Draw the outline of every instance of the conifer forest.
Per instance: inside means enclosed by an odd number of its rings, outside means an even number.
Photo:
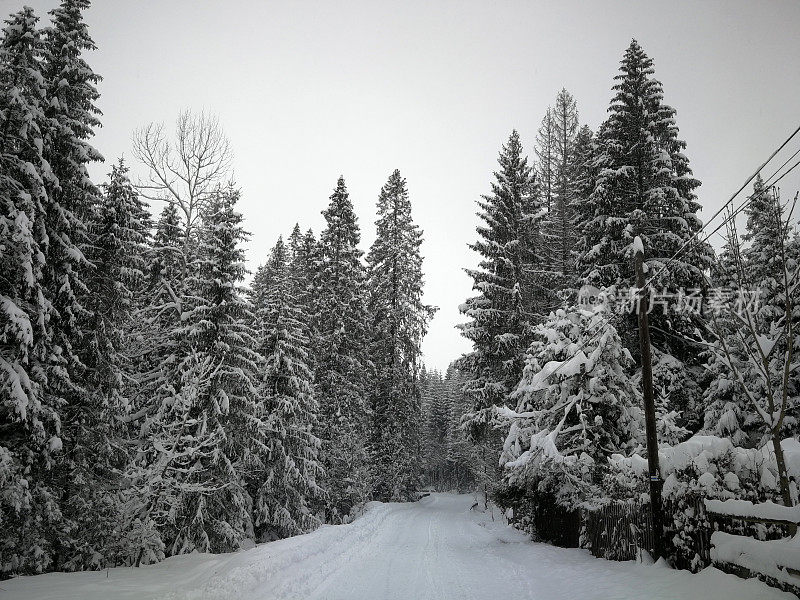
[[[402,161],[382,171],[383,186],[366,189],[357,166],[329,181],[327,194],[308,194],[302,176],[291,181],[296,195],[253,198],[238,178],[240,157],[272,142],[264,138],[240,152],[219,111],[188,96],[166,125],[133,104],[135,128],[117,133],[128,145],[115,157],[94,142],[118,104],[102,104],[103,76],[92,65],[109,33],[88,25],[101,2],[53,0],[42,10],[5,2],[0,43],[0,598],[337,598],[518,598],[559,599],[789,598],[800,593],[800,205],[800,121],[783,123],[733,180],[716,182],[728,196],[710,201],[694,168],[671,88],[660,81],[656,54],[631,30],[608,65],[604,97],[574,96],[567,82],[546,86],[547,105],[530,105],[524,123],[509,115],[500,146],[481,145],[495,156],[474,196],[448,199],[452,220],[418,220],[435,197],[423,194]],[[456,309],[459,341],[430,352],[426,334]],[[473,291],[448,300],[434,264],[465,277]],[[443,187],[465,176],[444,159],[429,169]],[[462,233],[471,241],[461,254],[439,256],[440,240]],[[321,143],[310,138],[301,169],[317,171]],[[299,93],[269,80],[273,96]],[[575,46],[583,62],[593,61],[591,46]],[[681,71],[669,70],[669,85],[682,87]],[[283,231],[256,252],[267,231]],[[301,204],[320,217],[300,219]],[[436,141],[416,139],[414,153]],[[475,223],[460,233],[461,214]]]

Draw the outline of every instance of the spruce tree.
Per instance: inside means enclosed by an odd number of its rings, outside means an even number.
[[[473,402],[472,411],[466,417],[473,438],[484,439],[489,433],[494,407],[504,405],[520,380],[530,327],[541,307],[541,299],[531,272],[541,268],[541,258],[535,243],[539,201],[535,194],[533,172],[522,152],[519,136],[514,130],[499,156],[500,171],[496,172],[491,194],[482,198],[479,215],[484,224],[477,228],[480,239],[470,247],[482,257],[478,269],[468,269],[476,295],[465,302],[459,309],[471,320],[460,326],[462,334],[473,343],[473,351],[462,359],[461,366],[471,376],[464,389]]]
[[[247,490],[247,477],[267,461],[266,431],[255,395],[259,358],[252,323],[253,317],[241,283],[245,274],[241,215],[234,209],[240,193],[230,186],[215,193],[200,230],[197,254],[182,302],[180,325],[173,329],[175,361],[163,378],[144,427],[133,474],[134,500],[131,521],[144,544],[140,558],[157,555],[162,544],[166,555],[198,551],[231,551],[252,536],[252,499]]]
[[[637,235],[642,238],[649,277],[652,293],[675,295],[680,291],[688,293],[705,287],[705,272],[713,262],[710,246],[695,239],[702,225],[697,213],[701,209],[694,192],[700,182],[693,178],[675,120],[675,110],[664,103],[662,85],[654,76],[653,62],[634,39],[623,56],[607,120],[599,129],[597,154],[594,163],[597,173],[594,189],[584,204],[578,269],[582,278],[598,288],[616,286],[624,292],[635,285],[632,244]],[[700,376],[697,354],[692,342],[696,329],[703,327],[698,314],[684,310],[674,302],[667,302],[666,311],[656,308],[650,315],[653,345],[668,358],[662,365],[673,371],[672,356],[684,369],[677,379],[688,383]],[[668,409],[682,413],[683,423],[696,430],[702,417],[697,388],[685,387],[670,396]],[[635,313],[631,312],[615,322],[623,342],[638,361],[638,344]],[[672,378],[674,373],[658,372],[660,365],[655,364],[654,377]],[[671,259],[681,247],[681,255]]]
[[[83,324],[82,361],[85,372],[85,392],[94,411],[88,417],[84,416],[82,424],[90,433],[82,438],[82,456],[76,469],[86,481],[85,486],[71,497],[69,505],[80,525],[80,533],[70,554],[69,566],[73,568],[99,568],[105,561],[117,558],[114,538],[120,518],[120,504],[117,491],[121,486],[120,474],[127,464],[127,449],[124,443],[123,419],[132,411],[125,384],[132,365],[129,359],[129,324],[136,306],[134,295],[142,293],[145,279],[149,212],[130,183],[124,162],[113,166],[108,183],[104,184],[100,203],[89,217],[86,255],[92,266],[86,280],[89,291],[85,302],[88,313]]]
[[[97,427],[103,413],[96,396],[86,392],[94,374],[84,363],[91,351],[92,335],[86,329],[91,320],[91,291],[87,286],[87,276],[92,267],[87,258],[90,242],[86,224],[100,202],[100,193],[89,178],[87,164],[103,158],[88,142],[99,122],[95,103],[99,95],[94,85],[100,80],[83,58],[84,53],[95,49],[82,14],[89,4],[86,0],[63,0],[60,6],[50,11],[52,25],[44,30],[41,66],[48,101],[44,109],[45,119],[42,153],[46,165],[44,216],[47,244],[43,250],[45,258],[42,273],[43,294],[52,307],[44,368],[47,383],[43,390],[48,405],[58,406],[59,435],[64,450],[42,475],[58,492],[58,502],[48,505],[51,517],[49,536],[51,540],[53,566],[57,568],[80,568],[97,555],[82,535],[92,530],[83,527],[89,518],[84,500],[100,487],[107,457],[95,455],[98,446],[105,442]]]
[[[692,177],[688,161],[683,152],[686,143],[679,140],[674,109],[664,104],[661,83],[654,78],[653,62],[634,39],[625,53],[613,88],[615,93],[609,109],[610,115],[598,134],[597,177],[593,191],[586,201],[588,218],[582,225],[582,253],[578,261],[582,276],[595,286],[633,286],[634,278],[631,245],[637,235],[643,239],[647,264],[652,274],[660,273],[658,281],[650,282],[654,289],[676,292],[679,287],[686,290],[703,287],[703,272],[711,265],[711,251],[707,244],[690,244],[676,260],[668,260],[675,252],[700,231],[701,222],[697,214],[700,208],[693,190],[701,184]],[[662,330],[681,331],[695,325],[690,319],[673,311],[663,320],[654,312],[655,325]],[[656,342],[672,350],[672,345],[656,333]],[[679,344],[675,352],[686,352],[685,346]]]
[[[573,159],[574,194],[571,209],[573,217],[573,229],[575,237],[574,260],[576,262],[591,249],[591,241],[590,236],[594,235],[591,224],[595,215],[593,206],[589,202],[589,198],[594,189],[597,176],[597,170],[595,163],[598,146],[593,131],[584,124],[578,131],[575,137]],[[578,278],[578,284],[582,284],[584,279]]]
[[[316,436],[318,408],[313,392],[313,375],[308,366],[308,338],[305,331],[306,318],[295,292],[291,275],[288,249],[280,238],[272,251],[268,263],[260,268],[252,287],[258,333],[258,352],[265,359],[258,394],[263,406],[263,417],[267,430],[268,460],[254,496],[255,525],[258,539],[274,539],[307,532],[315,528],[320,522],[314,511],[324,493],[319,484],[322,471],[318,458],[320,442]]]
[[[103,405],[116,406],[123,412],[127,409],[126,402],[121,398],[123,383],[123,371],[129,368],[123,356],[123,332],[135,306],[134,294],[142,292],[145,285],[148,267],[147,260],[150,222],[148,209],[133,187],[127,175],[128,170],[121,158],[112,168],[108,183],[103,185],[103,196],[89,222],[90,246],[86,254],[93,266],[89,280],[91,313],[89,351],[84,362],[90,373],[90,386],[93,392],[101,395]]]
[[[535,328],[523,378],[518,389],[516,410],[507,412],[510,425],[501,460],[505,467],[504,486],[534,494],[552,494],[562,505],[574,507],[597,491],[593,486],[612,453],[629,453],[641,443],[642,417],[637,390],[627,373],[632,363],[631,355],[623,346],[615,329],[601,310],[560,309]]]
[[[314,289],[313,327],[315,338],[315,392],[320,408],[321,457],[327,483],[326,521],[333,522],[348,520],[351,510],[362,504],[369,497],[369,480],[367,452],[369,413],[366,397],[371,365],[367,355],[367,300],[365,292],[366,275],[359,248],[360,232],[344,180],[340,176],[327,209],[322,212],[327,225],[320,235]]]
[[[54,180],[42,157],[45,129],[45,84],[41,69],[43,45],[33,10],[27,7],[6,19],[0,42],[0,390],[0,486],[3,490],[0,501],[0,573],[31,573],[50,568],[54,559],[50,528],[60,521],[58,489],[54,487],[48,472],[61,451],[60,424],[61,403],[53,395],[44,393],[51,350],[51,319],[53,308],[44,285],[45,261],[49,243],[45,212],[48,201],[46,183],[52,185]]]
[[[381,190],[377,205],[376,238],[367,257],[368,271],[369,309],[371,325],[370,355],[375,367],[374,387],[371,400],[373,437],[374,497],[383,500],[410,500],[419,483],[420,418],[419,361],[421,343],[435,309],[422,303],[423,284],[421,247],[422,233],[413,221],[405,178],[396,169]]]

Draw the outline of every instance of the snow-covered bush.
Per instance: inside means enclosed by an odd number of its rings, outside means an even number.
[[[685,442],[672,446],[662,446],[659,452],[660,466],[664,482],[662,493],[665,510],[669,558],[673,563],[686,566],[696,571],[705,566],[699,549],[701,529],[711,530],[712,526],[702,506],[703,499],[738,499],[756,502],[780,498],[777,477],[777,465],[769,446],[759,449],[736,448],[729,439],[712,436],[694,436]],[[605,494],[619,498],[625,497],[645,503],[649,502],[647,483],[647,460],[636,454],[629,457],[614,454],[609,461],[610,470],[604,479]],[[793,439],[783,441],[784,453],[789,457],[790,471],[795,480],[800,472],[800,443]],[[732,529],[738,528],[743,532],[763,540],[776,532],[757,524],[744,525],[731,524]]]

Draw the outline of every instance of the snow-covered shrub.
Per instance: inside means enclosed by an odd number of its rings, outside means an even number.
[[[672,446],[662,446],[659,452],[660,466],[664,482],[662,493],[666,522],[669,559],[674,563],[697,571],[705,566],[699,549],[701,530],[711,530],[712,526],[702,506],[703,499],[741,499],[756,502],[779,499],[775,458],[768,446],[761,449],[747,449],[735,447],[729,439],[712,436],[694,436],[685,442]],[[615,455],[609,460],[610,470],[604,479],[605,495],[617,497],[625,497],[645,503],[649,502],[647,482],[647,460],[636,454],[630,457]],[[800,472],[800,446],[795,439],[784,440],[783,445],[795,476]],[[760,524],[733,524],[728,526],[763,540],[775,533]],[[798,450],[796,454],[792,451],[796,446]]]

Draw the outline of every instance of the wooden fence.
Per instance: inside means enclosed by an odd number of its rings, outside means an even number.
[[[636,558],[638,548],[644,548],[651,552],[653,547],[652,523],[647,507],[637,503],[616,502],[595,510],[587,510],[583,512],[583,545],[588,548],[594,556],[614,560],[632,560]]]
[[[654,546],[652,524],[649,505],[631,502],[614,502],[595,510],[585,510],[582,514],[582,546],[588,548],[594,556],[614,560],[632,560],[637,558],[638,549],[644,549],[652,554]],[[668,530],[673,529],[676,515],[684,512],[689,508],[692,514],[693,527],[682,528],[680,534],[687,549],[671,553],[672,560],[676,568],[695,570],[698,565],[705,566],[711,563],[711,546],[710,539],[714,528],[707,519],[703,502],[698,498],[688,505],[669,502],[663,504],[664,520]]]

